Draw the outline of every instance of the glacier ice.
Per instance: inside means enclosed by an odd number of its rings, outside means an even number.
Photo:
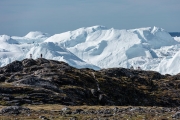
[[[79,29],[72,31],[68,31],[63,33],[57,34],[51,36],[46,33],[38,32],[39,31],[30,32],[26,35],[22,37],[14,36],[1,35],[0,38],[1,43],[0,48],[0,65],[3,66],[14,60],[21,60],[29,57],[29,54],[33,54],[34,59],[40,57],[41,52],[45,58],[64,61],[75,67],[80,68],[89,67],[97,70],[101,68],[123,67],[128,68],[131,66],[134,66],[134,68],[140,67],[144,70],[154,70],[159,72],[163,74],[176,74],[180,72],[180,69],[178,69],[179,59],[180,43],[179,37],[171,37],[169,33],[164,30],[164,29],[156,27],[149,27],[141,28],[126,30],[120,30],[97,25],[97,26],[79,28]]]

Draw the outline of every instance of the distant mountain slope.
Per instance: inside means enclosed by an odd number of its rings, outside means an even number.
[[[176,45],[179,43],[173,39],[170,34],[161,28],[155,27],[151,27],[135,29],[127,30],[118,30],[113,28],[109,29],[103,26],[94,26],[86,28],[81,28],[76,30],[54,35],[45,40],[45,42],[54,42],[61,46],[66,47],[70,51],[80,58],[88,62],[98,66],[102,68],[123,67],[128,68],[131,66],[138,67],[139,65],[142,69],[149,70],[157,70],[163,73],[168,73],[168,70],[162,71],[164,70],[159,70],[159,65],[163,59],[168,56],[172,57],[177,49],[178,52],[179,47],[176,46],[176,49],[174,52],[165,46],[169,46]],[[180,70],[178,70],[176,73],[180,72]],[[167,50],[169,54],[166,54]],[[167,69],[172,69],[171,67]],[[166,49],[166,51],[163,50]]]

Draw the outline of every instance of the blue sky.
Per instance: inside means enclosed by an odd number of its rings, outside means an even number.
[[[64,32],[77,29],[81,27],[88,27],[96,25],[103,25],[109,28],[124,29],[130,29],[144,27],[148,27],[155,26],[160,27],[170,32],[175,31],[180,32],[180,0],[0,0],[0,35],[4,34],[11,35],[23,36],[32,31],[41,31],[52,35],[58,33]]]

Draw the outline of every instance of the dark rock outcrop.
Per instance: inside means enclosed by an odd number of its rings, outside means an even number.
[[[62,62],[53,60],[49,60],[42,58],[36,60],[30,59],[25,59],[21,61],[15,61],[1,68],[0,69],[0,105],[12,105],[35,104],[52,104],[75,105],[122,105],[155,106],[180,106],[180,99],[179,95],[180,89],[180,84],[179,75],[172,76],[170,75],[162,75],[158,72],[150,71],[137,70],[121,68],[116,68],[104,69],[97,71],[90,69],[77,69],[68,65],[69,64]]]
[[[176,112],[173,116],[172,114],[172,118],[176,119],[180,119],[180,112]]]
[[[37,62],[33,59],[24,59],[22,62],[23,66],[25,67],[29,67],[37,64]]]
[[[4,75],[1,75],[0,78],[0,82],[5,82],[6,79]]]
[[[15,72],[22,71],[23,67],[23,65],[21,61],[15,61],[11,63],[2,68],[1,69],[0,71],[4,73],[5,72]]]
[[[0,114],[10,114],[8,115],[14,114],[27,113],[31,110],[30,109],[25,107],[17,106],[10,106],[6,107],[0,110]]]

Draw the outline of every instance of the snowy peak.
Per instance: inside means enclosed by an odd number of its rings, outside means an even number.
[[[45,40],[45,42],[57,42],[59,45],[67,48],[78,47],[83,50],[89,50],[93,48],[99,48],[100,44],[105,42],[108,44],[107,45],[112,43],[109,42],[113,42],[117,44],[126,44],[122,47],[125,49],[129,49],[130,47],[139,45],[139,46],[147,49],[152,48],[156,48],[154,49],[160,48],[164,46],[177,44],[177,41],[176,41],[165,31],[161,28],[155,27],[151,27],[135,29],[127,30],[118,30],[113,28],[109,29],[103,26],[92,26],[94,27],[82,28],[72,31],[70,31],[52,36]],[[101,46],[101,51],[103,49]]]
[[[49,35],[47,33],[43,33],[39,31],[33,31],[31,32],[30,32],[26,35],[23,37],[30,39],[37,39],[47,37]]]
[[[0,35],[0,40],[1,42],[6,41],[10,39],[10,36],[4,35]]]
[[[4,43],[13,44],[17,44],[19,43],[15,40],[10,38],[12,37],[5,35],[0,35],[0,40],[1,44]]]
[[[164,29],[156,27],[155,25],[152,29],[151,27],[151,33],[153,34],[159,32],[163,32],[164,30]]]
[[[100,25],[95,25],[97,26],[87,27],[80,28],[71,32],[85,32],[90,33],[100,30],[104,30],[109,29],[107,27]]]
[[[82,28],[72,31],[64,32],[66,33],[57,34],[48,38],[45,42],[57,42],[61,43],[62,46],[69,47],[73,47],[79,44],[89,41],[93,42],[97,42],[97,41],[101,42],[101,40],[110,41],[130,41],[126,39],[131,39],[131,42],[136,42],[134,43],[140,42],[142,45],[142,43],[146,43],[153,48],[159,48],[163,46],[177,44],[177,42],[170,36],[168,32],[164,31],[164,29],[156,27],[151,27],[135,29],[125,30],[118,30],[113,28],[109,29],[103,26],[91,26],[93,27]]]
[[[160,47],[172,45],[177,44],[176,40],[175,42],[174,40],[169,33],[164,30],[165,29],[160,28],[153,26],[155,27],[149,27],[145,28],[135,29],[129,30],[129,32],[132,32],[136,34],[141,41],[141,43],[146,43],[152,48],[160,48]]]
[[[162,57],[160,53],[155,50],[163,48],[161,47],[175,45],[179,43],[173,39],[164,29],[156,27],[149,27],[136,29],[124,30],[120,30],[112,28],[107,28],[103,26],[93,26],[86,28],[81,28],[76,30],[54,35],[45,40],[45,42],[54,42],[61,46],[66,48],[74,54],[86,62],[91,63],[102,68],[119,67],[124,67],[126,68],[132,66],[132,65],[136,67],[140,66],[145,69],[150,70],[155,70],[160,62],[159,57]],[[154,66],[152,61],[156,61]],[[148,60],[152,60],[151,62]]]
[[[160,27],[152,26],[154,27],[146,27],[134,29],[130,29],[129,31],[148,31],[153,34],[157,32],[162,32],[166,31],[162,28],[158,28]]]
[[[72,31],[65,32],[60,34],[56,34],[52,36],[45,40],[45,42],[58,42],[63,44],[60,46],[67,47],[73,47],[77,45],[78,44],[85,42],[86,38],[88,39],[87,37],[92,34],[96,32],[103,31],[103,30],[107,30],[108,29],[104,26],[96,25],[98,26],[86,27],[80,28],[76,30]]]
[[[30,32],[26,35],[21,37],[17,36],[12,36],[11,39],[18,41],[19,44],[25,44],[26,43],[31,44],[36,43],[40,43],[45,42],[43,41],[49,37],[49,34],[40,32],[38,31],[33,31],[31,32]]]

